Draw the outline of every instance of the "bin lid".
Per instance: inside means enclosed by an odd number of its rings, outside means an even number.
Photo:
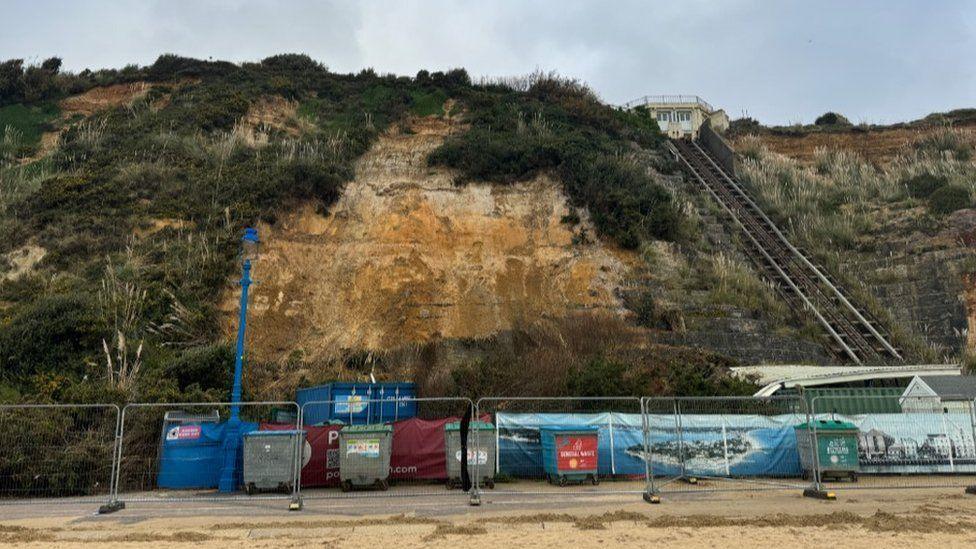
[[[391,425],[385,424],[368,424],[366,425],[348,425],[343,427],[340,432],[352,434],[361,433],[385,433],[392,432],[393,428]]]
[[[579,433],[594,434],[598,433],[600,427],[592,426],[580,425],[582,426],[544,426],[540,427],[540,432],[570,433],[577,432]]]
[[[817,420],[801,424],[794,427],[797,430],[810,430],[810,423],[812,423],[815,430],[820,431],[856,431],[858,430],[857,426],[849,422],[838,420]]]
[[[469,430],[494,430],[494,426],[490,423],[477,421],[472,421],[469,425]],[[445,431],[460,431],[460,422],[453,422],[445,425]]]
[[[251,437],[258,436],[262,437],[267,436],[291,436],[300,435],[304,436],[305,432],[301,430],[265,430],[263,431],[253,431],[244,433],[243,437]]]

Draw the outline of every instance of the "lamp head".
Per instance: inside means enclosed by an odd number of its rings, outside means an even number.
[[[255,228],[246,228],[243,236],[241,240],[242,246],[242,259],[252,261],[256,260],[259,253],[259,243],[258,233]]]

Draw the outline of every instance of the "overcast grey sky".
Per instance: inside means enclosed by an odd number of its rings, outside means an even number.
[[[586,80],[607,102],[618,103],[646,94],[675,93],[698,94],[737,117],[746,112],[766,123],[808,122],[827,109],[840,111],[856,122],[889,122],[916,118],[934,111],[976,106],[976,0],[781,1],[765,0],[586,1],[576,0],[528,1],[391,1],[149,0],[3,0],[0,4],[0,59],[22,57],[35,62],[52,55],[62,56],[67,69],[118,67],[131,63],[149,64],[162,52],[240,62],[284,52],[304,52],[337,71],[348,72],[371,66],[378,71],[412,75],[421,67],[433,70],[463,66],[475,77],[523,74],[539,68]]]

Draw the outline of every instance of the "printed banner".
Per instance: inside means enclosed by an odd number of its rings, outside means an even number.
[[[578,435],[557,435],[555,439],[555,445],[558,471],[593,470],[597,469],[597,452],[598,442],[596,436]]]
[[[858,459],[861,473],[976,473],[976,443],[973,436],[973,420],[968,413],[948,413],[869,414],[850,416],[830,415],[829,418],[851,422],[858,427]]]

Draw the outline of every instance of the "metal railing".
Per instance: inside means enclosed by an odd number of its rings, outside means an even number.
[[[799,396],[768,397],[659,397],[642,399],[648,430],[649,494],[688,493],[790,489],[802,490],[814,487],[816,480],[805,478],[799,464],[805,460],[798,448],[789,444],[810,421],[810,413],[804,399]]]
[[[647,469],[643,461],[646,455],[644,420],[640,399],[636,397],[486,397],[476,401],[476,416],[494,416],[495,457],[491,491],[483,491],[483,479],[490,477],[476,465],[472,502],[479,503],[482,496],[494,501],[516,496],[545,496],[557,499],[562,496],[596,496],[614,494],[642,494],[646,492]],[[475,448],[486,447],[481,430],[472,434]],[[559,451],[563,444],[572,450]]]
[[[715,111],[710,104],[697,95],[646,95],[641,97],[627,102],[620,106],[626,109],[653,104],[665,104],[669,105],[676,104],[696,104],[700,106],[709,113]]]
[[[113,404],[24,404],[20,405],[0,405],[0,504],[41,499],[48,501],[72,503],[83,501],[106,503],[111,500],[114,489],[117,437],[120,426],[120,408]]]
[[[421,398],[398,396],[384,399],[338,400],[309,401],[302,404],[299,416],[299,428],[306,431],[313,457],[302,470],[297,483],[303,499],[342,499],[366,497],[395,497],[466,496],[453,481],[459,479],[446,475],[452,471],[453,457],[452,444],[465,445],[453,439],[448,441],[446,431],[450,423],[460,423],[465,416],[473,420],[475,405],[470,399],[461,397],[439,397]],[[343,427],[383,424],[390,422],[394,424],[388,431],[381,428],[343,431]],[[397,432],[410,435],[409,441],[423,441],[429,444],[398,444]],[[307,422],[308,417],[324,418],[317,425]]]
[[[842,490],[968,487],[976,483],[976,403],[963,396],[943,396],[937,397],[917,396],[898,397],[901,413],[837,414],[829,407],[837,398],[814,397],[811,401],[812,414],[819,421],[814,421],[813,444],[818,449],[821,483],[824,489]],[[890,396],[862,396],[851,398],[855,401],[890,400]]]
[[[800,395],[765,397],[556,397],[406,398],[353,401],[240,403],[241,431],[252,433],[237,454],[243,474],[226,493],[216,490],[217,474],[223,471],[229,403],[164,403],[116,405],[0,405],[0,504],[42,501],[104,503],[112,511],[128,502],[261,501],[291,500],[291,508],[300,508],[302,499],[328,500],[377,497],[453,498],[458,506],[526,497],[564,504],[580,497],[641,495],[649,502],[661,495],[786,489],[821,494],[853,489],[973,488],[976,483],[976,401],[949,397],[898,397],[900,412],[834,414],[840,396],[807,400]],[[277,458],[258,462],[271,464],[271,485],[247,469],[276,446]],[[269,422],[273,407],[292,410],[291,421]],[[870,397],[855,394],[841,409],[850,410]],[[273,435],[275,430],[291,431],[291,443]]]
[[[126,405],[122,410],[118,434],[113,501],[124,504],[129,502],[226,501],[237,499],[289,499],[295,501],[298,497],[298,464],[303,452],[296,441],[290,459],[293,471],[285,475],[284,492],[245,493],[246,479],[235,479],[233,490],[220,491],[216,488],[221,473],[229,466],[239,477],[243,469],[243,434],[258,430],[273,408],[292,408],[297,419],[301,411],[296,403],[284,401],[263,402],[221,403],[135,403]],[[239,446],[236,465],[225,464],[226,445],[232,437],[224,436],[230,422],[206,421],[186,421],[182,416],[186,412],[220,418],[229,417],[234,406],[240,409]],[[188,454],[185,445],[193,447],[193,455]]]

